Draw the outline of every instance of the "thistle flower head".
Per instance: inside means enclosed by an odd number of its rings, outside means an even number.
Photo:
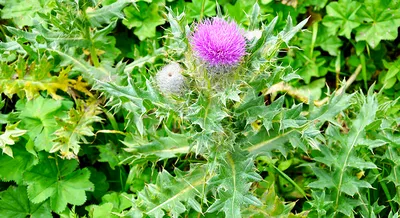
[[[245,39],[236,23],[232,21],[227,21],[221,18],[214,17],[214,18],[206,20],[198,24],[195,31],[192,36],[190,41],[195,54],[210,67],[214,68],[215,67],[223,66],[223,68],[227,68],[238,65],[242,57],[245,55],[246,43]]]
[[[163,67],[155,76],[156,82],[161,92],[165,93],[166,94],[179,94],[183,92],[183,89],[185,85],[185,79],[183,75],[180,73],[182,73],[182,69],[180,65],[175,62],[173,62]]]

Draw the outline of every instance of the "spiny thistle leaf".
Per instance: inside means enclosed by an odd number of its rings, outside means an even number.
[[[328,201],[332,201],[333,213],[335,214],[342,213],[349,216],[353,213],[352,210],[357,206],[362,204],[360,197],[354,197],[363,188],[372,188],[370,181],[364,180],[353,174],[353,169],[357,169],[363,171],[365,169],[376,169],[377,167],[374,163],[367,161],[357,155],[357,148],[364,143],[361,139],[365,137],[367,126],[374,122],[378,108],[378,104],[376,94],[372,94],[372,87],[365,98],[363,95],[360,99],[361,107],[356,117],[353,121],[348,134],[342,134],[337,126],[331,125],[327,128],[326,133],[328,140],[328,148],[321,149],[321,154],[314,159],[317,161],[326,164],[331,167],[331,173],[317,167],[311,167],[318,178],[318,180],[309,184],[310,187],[314,188],[330,190],[330,195],[326,197]],[[352,200],[345,196],[353,196]],[[341,149],[333,149],[337,146]],[[346,202],[350,202],[345,206]]]
[[[293,23],[292,18],[293,17],[289,16],[287,18],[287,24],[284,29],[279,33],[279,37],[286,43],[287,43],[294,37],[297,32],[301,31],[303,27],[307,24],[309,18],[305,19],[295,26],[293,28]]]
[[[134,207],[132,210],[138,210],[151,217],[162,218],[167,213],[176,218],[181,214],[185,212],[191,207],[201,214],[201,206],[196,199],[196,196],[204,196],[203,187],[206,182],[206,172],[204,167],[198,167],[194,166],[189,172],[183,172],[176,168],[174,172],[176,176],[174,177],[165,170],[164,170],[158,174],[156,184],[150,184],[146,186],[144,190],[138,193],[138,197],[134,201]]]
[[[10,146],[8,145],[14,145],[16,140],[18,139],[18,137],[23,135],[28,131],[26,130],[22,130],[17,128],[18,123],[15,124],[6,126],[6,131],[0,135],[0,149],[2,149],[3,154],[7,154],[8,156],[13,157],[13,152]]]
[[[263,178],[254,171],[255,166],[254,165],[252,156],[236,147],[236,150],[232,152],[228,152],[225,156],[221,156],[220,165],[218,168],[219,173],[210,180],[208,184],[216,187],[217,196],[217,200],[208,208],[207,212],[222,211],[225,213],[226,217],[242,217],[241,212],[244,206],[252,205],[261,206],[262,202],[252,194],[249,190],[252,182],[260,181]]]
[[[79,100],[76,101],[76,109],[72,108],[68,113],[68,117],[66,119],[62,119],[58,120],[58,125],[62,127],[54,132],[55,137],[53,146],[50,150],[51,153],[60,152],[62,158],[68,158],[66,159],[76,158],[79,151],[81,142],[88,143],[86,137],[94,136],[93,123],[102,121],[102,117],[96,116],[103,112],[100,111],[99,104],[100,102],[96,99],[91,98],[87,101]]]
[[[384,157],[394,163],[393,164],[390,174],[384,179],[394,184],[395,186],[396,192],[392,198],[394,199],[391,199],[399,204],[400,204],[400,157],[398,150],[392,147],[392,146],[388,148],[384,156]]]
[[[115,28],[117,21],[114,19],[107,19],[115,16],[122,17],[121,8],[132,1],[123,0],[99,9],[87,8],[87,11],[79,11],[81,6],[86,8],[91,4],[85,4],[81,5],[77,2],[73,1],[55,2],[52,13],[44,14],[39,15],[45,21],[46,25],[39,23],[34,25],[34,31],[26,31],[10,27],[6,28],[17,37],[9,40],[8,44],[0,42],[0,49],[4,48],[24,54],[28,54],[36,58],[38,50],[45,48],[47,52],[46,53],[55,51],[68,54],[71,57],[78,57],[83,60],[85,57],[97,67],[100,67],[100,62],[106,66],[111,66],[120,53],[119,49],[116,46],[116,40],[114,36],[109,35]],[[24,46],[25,41],[32,44],[29,46]],[[100,27],[104,24],[109,24],[103,28]],[[68,63],[62,63],[62,66],[67,66]],[[78,50],[83,51],[83,54],[76,51]],[[13,43],[10,47],[11,42],[17,42],[17,44]]]
[[[127,121],[126,126],[129,126],[133,122],[140,135],[146,135],[147,131],[151,131],[154,129],[150,127],[144,128],[144,115],[150,116],[153,118],[158,119],[160,123],[164,117],[173,113],[175,106],[167,103],[165,98],[161,95],[149,80],[145,79],[146,89],[137,86],[132,78],[127,78],[128,85],[124,86],[116,84],[113,82],[96,80],[94,87],[94,89],[102,91],[105,96],[109,98],[107,105],[112,105],[112,109],[118,111],[122,108],[126,110],[128,113],[126,117]],[[150,115],[146,114],[149,112],[153,112],[154,110],[157,112]],[[159,123],[155,124],[158,126]]]
[[[219,133],[223,132],[223,128],[221,122],[221,120],[228,116],[228,115],[223,109],[221,104],[217,103],[217,99],[210,96],[200,95],[197,100],[197,102],[189,106],[189,111],[187,115],[187,119],[193,123],[199,125],[204,132],[209,133],[215,133],[215,132]]]
[[[6,63],[1,63],[0,72],[0,93],[3,93],[11,99],[13,94],[18,94],[20,98],[26,96],[30,100],[38,96],[40,91],[47,91],[53,98],[58,99],[62,98],[55,93],[58,89],[67,92],[69,85],[70,87],[68,76],[68,70],[60,72],[59,76],[53,76],[49,73],[52,67],[51,62],[47,62],[47,58],[44,57],[40,63],[35,63],[29,64],[22,59],[18,59],[16,63],[12,65],[6,65]]]
[[[67,93],[71,93],[73,89],[77,90],[91,96],[86,84],[79,76],[77,80],[67,78],[71,70],[71,66],[63,69],[57,75],[53,75],[50,73],[53,67],[52,61],[46,57],[42,57],[40,61],[31,63],[21,58],[12,64],[8,65],[7,63],[0,63],[0,93],[3,93],[10,98],[16,93],[20,98],[26,97],[29,101],[39,96],[41,91],[45,91],[57,101],[63,98],[56,92],[60,90]]]
[[[243,148],[256,155],[271,155],[271,151],[278,150],[285,156],[289,152],[288,147],[284,145],[289,142],[295,147],[300,147],[305,152],[306,148],[304,144],[308,144],[313,148],[319,150],[319,141],[325,140],[318,129],[320,125],[327,121],[337,124],[333,117],[334,117],[349,106],[349,102],[353,95],[334,95],[328,104],[321,107],[311,109],[308,115],[304,116],[302,112],[302,104],[294,105],[289,109],[282,107],[283,103],[284,97],[280,97],[269,105],[265,106],[262,98],[250,94],[241,105],[236,110],[237,116],[241,116],[244,114],[247,119],[246,124],[253,124],[261,120],[264,128],[260,129],[250,130],[246,138],[242,140],[244,144]]]
[[[285,203],[278,195],[275,190],[275,184],[270,184],[269,186],[262,195],[260,199],[264,204],[260,207],[252,205],[247,208],[243,210],[243,214],[247,217],[289,217],[293,218],[297,217],[299,218],[303,218],[307,217],[307,212],[298,214],[294,214],[291,212],[295,206],[295,202],[289,203]]]
[[[155,49],[151,54],[149,54],[143,57],[141,57],[133,61],[132,63],[128,64],[124,70],[125,73],[131,73],[134,69],[138,68],[142,68],[147,64],[153,64],[157,59],[157,58],[167,55],[165,47]]]
[[[343,166],[338,167],[339,173],[338,177],[334,180],[336,181],[337,192],[335,204],[338,209],[339,198],[342,192],[346,192],[345,188],[346,186],[345,182],[346,176],[344,175],[347,171],[347,167],[351,167],[350,163],[352,154],[354,155],[355,148],[358,144],[359,139],[365,134],[365,130],[366,126],[373,122],[375,118],[378,107],[378,103],[376,97],[372,92],[373,89],[371,88],[367,96],[363,101],[363,104],[357,117],[354,121],[347,138],[347,143],[342,147],[339,159]],[[370,184],[364,181],[360,181],[356,183],[351,182],[354,186],[355,191],[358,191],[358,187],[363,187],[372,188]],[[349,176],[350,181],[354,181],[354,176],[353,179]],[[372,168],[377,168],[374,164]],[[347,194],[352,194],[352,192],[350,193]]]
[[[124,17],[124,14],[122,13],[122,9],[126,7],[129,3],[133,3],[137,1],[135,0],[119,0],[109,5],[106,5],[100,8],[88,8],[86,9],[87,17],[92,26],[96,27],[100,27],[102,24],[106,24],[108,23],[115,18],[120,18],[120,19]]]
[[[134,161],[138,159],[148,159],[152,157],[160,160],[175,157],[180,154],[184,154],[189,152],[190,148],[190,136],[187,134],[179,134],[171,132],[168,128],[164,126],[164,129],[166,133],[166,137],[155,137],[150,141],[143,139],[139,137],[127,137],[123,143],[128,147],[123,150],[133,154],[133,156],[129,157],[130,160]]]
[[[299,136],[298,132],[296,130],[292,129],[288,131],[281,133],[277,131],[269,132],[268,133],[265,129],[261,129],[257,134],[251,135],[247,138],[243,140],[245,144],[243,148],[253,154],[258,155],[263,155],[272,156],[271,151],[277,150],[281,152],[285,156],[286,156],[290,148],[284,145],[289,142],[290,138],[294,137]]]

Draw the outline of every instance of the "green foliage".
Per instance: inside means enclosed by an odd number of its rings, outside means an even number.
[[[339,212],[344,214],[350,216],[355,205],[361,205],[363,202],[357,202],[354,197],[355,193],[360,193],[360,189],[367,188],[372,188],[370,183],[352,174],[353,169],[363,171],[369,169],[375,169],[378,167],[373,163],[365,160],[357,155],[357,148],[360,143],[361,139],[365,137],[365,130],[367,126],[374,122],[378,107],[376,96],[369,93],[367,97],[362,96],[361,103],[362,104],[359,112],[356,116],[355,120],[353,120],[347,135],[341,135],[340,131],[337,127],[332,125],[327,128],[326,133],[330,143],[337,143],[340,149],[334,153],[326,148],[321,149],[322,156],[316,157],[313,159],[330,167],[331,174],[319,168],[314,168],[318,180],[309,184],[309,186],[313,188],[333,190],[334,193],[330,193],[331,199],[330,199],[333,203],[333,208]],[[345,206],[341,205],[346,203],[345,197],[340,197],[344,194],[353,197],[352,204]]]
[[[18,122],[17,124],[11,125],[7,125],[6,128],[5,132],[0,135],[0,148],[1,148],[3,153],[9,155],[7,156],[13,157],[13,152],[10,146],[8,145],[14,145],[18,137],[23,135],[27,132],[26,130],[22,130],[17,128]]]
[[[54,6],[55,1],[51,0],[32,0],[26,1],[19,0],[15,1],[8,1],[0,2],[4,7],[1,12],[1,19],[11,19],[15,24],[17,26],[21,28],[25,26],[32,26],[34,22],[34,19],[39,19],[38,12],[45,13],[49,13]]]
[[[191,2],[187,2],[185,5],[186,9],[185,13],[187,13],[188,22],[192,22],[196,19],[201,19],[206,16],[211,17],[216,15],[215,7],[216,9],[216,7],[213,1],[209,0],[204,0],[206,1],[200,0],[194,0]]]
[[[48,217],[52,217],[50,208],[49,201],[46,201],[35,204],[30,201],[25,186],[19,186],[17,187],[11,186],[6,190],[0,193],[0,199],[1,204],[0,211],[3,217],[19,217],[23,218],[28,216],[34,218],[44,217],[44,218]]]
[[[379,44],[381,40],[393,40],[397,38],[397,29],[400,25],[400,17],[399,2],[393,2],[386,6],[384,1],[378,1],[366,0],[363,6],[359,12],[359,17],[361,17],[363,22],[357,30],[356,37],[356,41],[366,41],[373,49]],[[390,9],[393,8],[393,10]]]
[[[245,210],[244,213],[246,217],[283,217],[307,217],[307,213],[299,214],[295,214],[291,213],[295,205],[294,202],[287,204],[280,199],[277,195],[275,189],[275,185],[270,183],[269,187],[261,188],[266,190],[262,195],[260,199],[264,204],[260,207],[256,207],[252,206]]]
[[[351,38],[350,33],[351,35],[352,30],[360,26],[360,22],[356,14],[357,14],[358,10],[362,7],[361,3],[355,1],[351,1],[343,0],[344,1],[334,2],[330,3],[326,8],[327,12],[327,16],[324,17],[323,24],[330,29],[327,29],[332,33],[329,35],[334,35],[338,33],[338,35],[343,36],[350,39]]]
[[[85,191],[93,191],[93,185],[89,180],[90,172],[87,168],[75,170],[79,163],[75,160],[63,160],[57,157],[50,157],[43,153],[39,153],[40,163],[24,173],[23,180],[28,186],[27,190],[29,198],[33,203],[40,203],[48,199],[49,199],[51,209],[56,212],[60,212],[64,210],[68,203],[75,205],[82,205],[86,200]]]
[[[27,151],[32,145],[28,143],[26,145],[27,149],[26,150],[24,144],[19,143],[13,147],[13,153],[14,157],[11,157],[3,153],[0,157],[0,175],[3,181],[13,181],[18,184],[22,184],[22,176],[26,169],[28,169],[38,162],[38,161],[34,154],[30,153]]]
[[[30,136],[30,140],[32,140],[36,150],[39,151],[44,150],[49,151],[53,146],[54,133],[58,128],[57,122],[54,118],[57,116],[65,116],[65,107],[68,107],[68,103],[63,105],[62,101],[39,97],[31,101],[26,102],[26,101],[21,99],[17,104],[16,107],[20,112],[19,117],[21,120],[21,124],[24,128],[29,129],[28,135]]]
[[[399,1],[362,0],[358,1],[339,0],[341,1],[328,1],[326,8],[318,8],[316,3],[311,3],[316,8],[309,8],[307,14],[311,15],[312,22],[308,26],[309,32],[302,33],[299,38],[294,40],[293,44],[305,49],[302,51],[294,50],[290,50],[286,60],[293,68],[300,68],[301,65],[306,67],[299,70],[299,74],[304,78],[304,81],[307,85],[317,78],[326,77],[336,77],[336,88],[340,84],[339,79],[343,77],[348,77],[352,74],[357,76],[357,80],[364,80],[363,88],[366,90],[368,86],[374,82],[379,74],[379,84],[374,88],[379,89],[387,86],[384,75],[378,72],[385,70],[384,63],[392,62],[398,59],[394,54],[385,52],[392,47],[393,40],[397,39],[397,30],[400,25],[399,20]],[[399,96],[390,91],[385,91],[386,94],[394,97]],[[363,68],[360,74],[355,70],[359,65]],[[302,8],[306,8],[307,4],[299,5],[299,12]],[[330,56],[323,55],[325,52],[329,52]],[[393,85],[394,79],[390,79]]]
[[[79,100],[75,101],[77,109],[72,108],[68,113],[68,118],[64,120],[60,119],[58,125],[62,127],[54,132],[55,137],[53,141],[55,142],[53,146],[50,150],[51,153],[57,152],[59,151],[63,157],[70,159],[76,156],[80,149],[80,142],[83,141],[86,143],[88,143],[85,137],[94,136],[92,124],[95,122],[99,122],[103,120],[98,116],[101,112],[98,106],[99,102],[94,99],[84,102]]]
[[[67,93],[68,88],[75,86],[77,81],[68,79],[68,73],[69,69],[66,69],[60,72],[58,76],[52,76],[50,72],[52,65],[51,61],[44,56],[38,64],[34,62],[31,64],[27,63],[24,59],[19,59],[11,65],[3,64],[0,71],[0,83],[1,87],[0,91],[11,98],[15,94],[21,97],[26,96],[29,100],[39,96],[39,91],[45,91],[55,99],[62,99],[57,93],[58,89]]]
[[[160,16],[159,11],[160,6],[156,3],[149,4],[144,2],[140,2],[135,6],[131,6],[124,9],[124,12],[126,16],[125,21],[124,19],[123,24],[129,28],[129,29],[134,28],[134,34],[141,40],[148,38],[152,38],[156,36],[156,27],[160,25],[165,23],[165,19]]]
[[[85,208],[88,210],[90,218],[91,217],[120,217],[116,215],[116,213],[118,214],[132,206],[132,202],[129,200],[133,197],[130,194],[113,192],[111,193],[103,196],[102,201],[104,202],[108,202],[101,205],[91,205]]]
[[[262,202],[251,194],[249,190],[252,183],[263,179],[258,174],[254,172],[254,168],[253,159],[241,151],[239,150],[232,153],[227,153],[225,157],[222,156],[223,159],[218,161],[221,163],[218,167],[219,174],[213,177],[209,182],[211,185],[216,184],[217,194],[217,200],[209,207],[208,212],[223,211],[227,217],[241,217],[241,207],[250,205],[261,206]]]
[[[4,217],[196,217],[398,217],[400,201],[399,69],[398,29],[400,25],[399,1],[373,0],[323,0],[260,1],[230,0],[141,0],[49,0],[1,1],[0,40],[0,149],[0,215]],[[210,74],[205,63],[199,61],[189,39],[199,23],[215,15],[237,22],[246,40],[246,55],[229,75]],[[179,63],[184,79],[184,93],[163,95],[155,78],[158,71],[171,62]]]
[[[165,215],[165,211],[171,214],[172,217],[177,217],[181,214],[186,212],[190,207],[201,214],[202,210],[200,203],[196,200],[196,196],[204,197],[204,186],[206,181],[204,177],[205,175],[205,169],[202,167],[196,167],[184,173],[177,169],[174,171],[175,177],[174,177],[166,171],[163,171],[158,174],[155,184],[150,184],[143,189],[138,195],[137,199],[134,202],[134,206],[131,210],[136,214],[146,214],[151,217],[162,217]]]

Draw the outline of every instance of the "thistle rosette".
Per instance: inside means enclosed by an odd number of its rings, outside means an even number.
[[[215,17],[210,19],[205,20],[197,25],[195,30],[191,37],[190,42],[196,56],[205,63],[209,72],[213,74],[222,74],[229,73],[239,65],[246,52],[246,41],[238,25],[233,21],[229,21]]]
[[[185,78],[182,74],[183,69],[181,67],[178,63],[174,62],[171,63],[165,66],[156,74],[155,79],[158,86],[161,92],[165,94],[175,94],[177,95],[182,93],[184,89],[185,85]]]

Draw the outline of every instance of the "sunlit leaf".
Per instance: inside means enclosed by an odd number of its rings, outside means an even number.
[[[30,200],[34,203],[40,203],[50,198],[50,203],[51,209],[57,212],[63,211],[68,204],[77,205],[82,205],[86,200],[86,196],[85,191],[94,191],[93,183],[89,182],[90,172],[87,168],[76,170],[78,164],[76,160],[63,160],[57,157],[50,157],[44,153],[40,153],[40,163],[31,169],[25,172],[23,178],[24,182],[28,184],[28,195]]]

